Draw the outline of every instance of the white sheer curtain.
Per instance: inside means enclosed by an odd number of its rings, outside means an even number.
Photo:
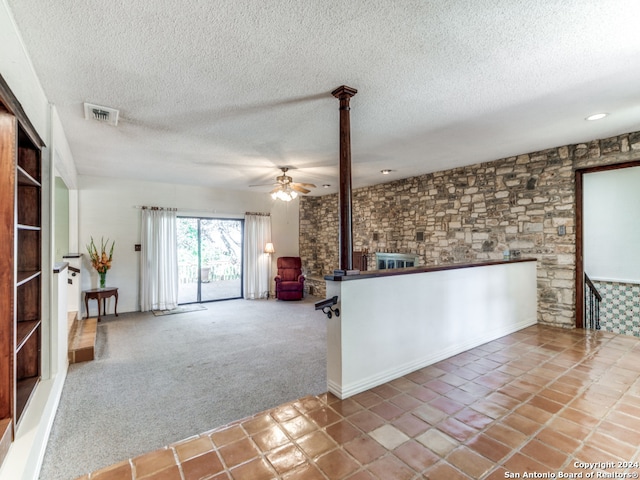
[[[178,297],[177,233],[175,209],[142,208],[141,235],[142,239],[141,252],[141,291],[140,295],[141,311],[158,310],[169,310],[177,307]]]
[[[249,299],[268,298],[270,283],[270,256],[264,252],[265,244],[271,241],[271,217],[267,214],[257,214],[247,213],[245,216],[244,228],[245,232],[244,237],[244,253],[245,261],[244,284],[244,298]]]

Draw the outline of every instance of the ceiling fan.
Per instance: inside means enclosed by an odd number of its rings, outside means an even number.
[[[275,185],[275,188],[270,193],[273,199],[279,199],[285,201],[290,201],[294,199],[298,196],[298,193],[306,194],[311,192],[308,188],[315,188],[315,184],[305,183],[294,183],[292,177],[287,175],[288,167],[279,167],[283,174],[276,177],[276,182],[271,184],[254,185],[250,185],[250,187],[269,185]]]

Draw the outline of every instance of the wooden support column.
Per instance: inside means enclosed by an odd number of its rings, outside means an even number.
[[[350,98],[357,93],[356,89],[344,85],[339,87],[332,92],[333,96],[339,99],[340,103],[339,109],[340,113],[340,179],[339,202],[339,264],[341,270],[351,270],[353,266],[352,254],[353,250],[352,215],[351,158],[350,125],[350,108],[349,106]]]

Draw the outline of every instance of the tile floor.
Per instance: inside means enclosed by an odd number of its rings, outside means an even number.
[[[195,479],[238,480],[282,479],[287,480],[363,480],[551,478],[624,478],[613,474],[627,474],[627,478],[637,478],[640,470],[633,462],[640,462],[640,339],[601,331],[568,330],[536,325],[483,345],[342,401],[330,394],[307,397],[81,477],[85,480],[141,479],[150,480],[191,480]]]

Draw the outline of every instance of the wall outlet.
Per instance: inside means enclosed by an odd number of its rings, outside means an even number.
[[[135,244],[134,247],[134,251],[138,252],[141,251],[141,244]]]

